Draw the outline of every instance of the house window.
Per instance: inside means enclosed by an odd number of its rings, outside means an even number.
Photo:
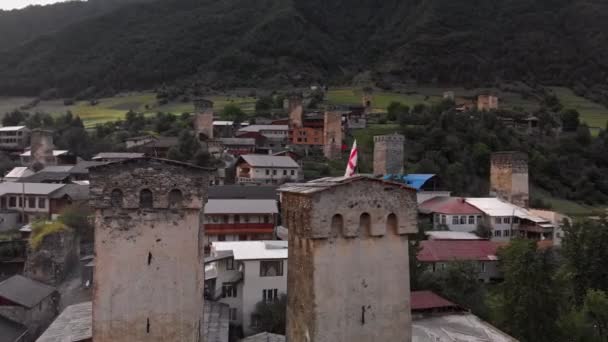
[[[240,216],[238,215],[234,215],[234,223],[240,223]]]
[[[480,273],[485,273],[486,271],[486,266],[485,262],[480,262]]]
[[[494,236],[497,237],[502,237],[502,231],[500,230],[495,230],[494,232]]]
[[[230,315],[230,320],[232,321],[236,321],[237,319],[237,308],[230,308],[229,313],[230,313],[229,317]]]
[[[452,216],[452,224],[454,225],[458,225],[459,223],[459,217],[457,216]]]
[[[483,216],[479,215],[477,217],[477,223],[481,223],[482,221],[482,217]]]
[[[515,224],[519,224],[520,220],[518,217],[513,217],[513,223]]]
[[[36,198],[34,197],[28,197],[28,207],[31,208],[36,208]]]
[[[503,223],[506,224],[510,224],[511,222],[511,218],[509,217],[504,217],[503,219]]]
[[[243,221],[247,223],[251,220],[250,219],[249,215],[244,215],[243,220],[245,220]]]
[[[218,235],[218,241],[226,241],[226,239],[225,235]]]
[[[504,237],[509,237],[510,235],[510,230],[505,230],[504,233]]]
[[[226,270],[234,270],[234,260],[233,258],[230,258],[226,259]]]
[[[229,216],[227,215],[223,215],[222,217],[223,223],[229,223]]]
[[[272,174],[275,175],[277,175],[277,170],[272,170]]]
[[[460,223],[461,225],[465,225],[467,222],[467,217],[465,216],[460,216]]]
[[[24,206],[23,202],[23,198],[21,197],[19,197],[18,200],[18,205],[19,207],[23,207]]]
[[[266,175],[270,175],[270,170],[266,169],[265,172]]]
[[[237,297],[237,291],[236,284],[232,283],[223,283],[222,286],[222,298],[231,297]]]
[[[277,300],[278,298],[278,289],[264,289],[263,292],[263,301],[266,302],[273,302]]]
[[[496,217],[495,219],[495,223],[497,224],[501,224],[502,222],[502,218],[500,217]]]
[[[447,222],[446,215],[441,215],[441,224],[445,225]]]
[[[295,174],[295,170],[291,170],[291,175],[294,176]]]
[[[260,277],[270,277],[283,276],[283,264],[282,260],[261,260],[260,263]]]
[[[268,224],[270,221],[270,220],[269,216],[265,215],[267,216],[264,216],[263,221],[264,219],[264,223]]]
[[[468,224],[470,225],[475,224],[475,216],[468,216]]]
[[[16,197],[11,196],[10,198],[9,196],[9,207],[16,207]]]
[[[258,327],[260,318],[259,315],[255,314],[252,314],[251,317],[251,327],[256,328]]]
[[[286,176],[287,176],[287,170],[283,170],[283,175]]]

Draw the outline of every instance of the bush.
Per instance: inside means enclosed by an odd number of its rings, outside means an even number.
[[[45,237],[59,232],[72,230],[63,223],[59,221],[54,221],[50,222],[46,221],[39,221],[32,223],[32,231],[29,240],[30,247],[35,250],[39,248],[41,244]]]

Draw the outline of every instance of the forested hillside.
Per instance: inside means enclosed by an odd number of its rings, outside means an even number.
[[[19,38],[17,33],[0,35],[9,48],[0,53],[0,94],[35,95],[50,88],[57,88],[60,96],[71,96],[91,86],[100,91],[113,91],[151,87],[180,80],[189,86],[198,84],[217,87],[305,85],[315,82],[342,84],[369,70],[374,82],[384,88],[407,82],[477,85],[511,80],[572,86],[580,93],[608,103],[608,87],[604,86],[608,70],[608,2],[596,0],[463,0],[348,0],[160,0],[152,2],[131,4],[90,17],[79,14],[82,4],[65,4],[63,14],[71,20],[54,20],[68,25],[53,33]],[[18,32],[20,22],[56,8],[50,6],[12,14],[13,22],[0,19],[0,32]]]

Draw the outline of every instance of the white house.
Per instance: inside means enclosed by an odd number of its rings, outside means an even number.
[[[288,125],[251,125],[240,129],[237,134],[240,134],[252,132],[258,133],[265,137],[269,139],[278,140],[283,139],[287,139],[288,137],[289,128]]]
[[[31,132],[26,126],[8,126],[4,127],[0,127],[0,148],[5,149],[22,149],[28,146]]]
[[[213,242],[211,248],[211,257],[206,259],[205,276],[205,291],[207,300],[216,300],[229,306],[231,324],[241,325],[246,336],[255,333],[256,318],[253,314],[257,303],[263,301],[274,301],[287,292],[287,266],[288,250],[286,241],[237,241],[235,242]]]
[[[242,184],[252,183],[263,184],[278,184],[284,182],[294,182],[302,179],[302,170],[300,165],[289,156],[277,156],[253,154],[241,155],[236,163],[236,182]]]

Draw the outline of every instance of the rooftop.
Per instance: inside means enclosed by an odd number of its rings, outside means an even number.
[[[266,332],[263,332],[258,334],[250,336],[240,340],[242,342],[285,342],[286,340],[285,336]]]
[[[322,178],[304,183],[289,183],[282,186],[277,190],[280,192],[284,192],[306,194],[311,194],[327,190],[338,186],[345,185],[358,181],[363,181],[378,182],[393,186],[394,186],[413,191],[414,189],[401,183],[397,183],[367,176],[359,175],[351,177],[330,177]]]
[[[225,145],[255,145],[255,142],[256,143],[254,138],[219,138],[218,141]]]
[[[89,168],[91,167],[105,164],[108,162],[98,161],[80,161],[70,169],[70,173],[75,174],[88,174],[89,172]]]
[[[17,131],[22,130],[28,128],[25,126],[6,126],[4,127],[0,127],[0,132],[5,131]]]
[[[0,335],[3,341],[18,341],[20,337],[24,335],[27,331],[26,327],[22,325],[9,320],[5,318],[0,316]]]
[[[467,313],[455,313],[449,314],[434,315],[427,317],[414,318],[412,322],[412,342],[451,342],[455,341],[462,342],[480,342],[484,341],[499,342],[516,342],[517,340],[502,332],[473,314]]]
[[[0,183],[0,196],[7,194],[21,194],[23,193],[31,195],[49,195],[54,192],[65,186],[65,184],[32,183],[3,182],[5,183]]]
[[[35,342],[77,342],[86,340],[92,338],[92,302],[83,302],[85,303],[76,304],[66,307],[63,311],[47,329]]]
[[[205,206],[204,213],[207,214],[278,214],[277,200],[259,199],[209,199]]]
[[[0,282],[0,297],[4,298],[12,302],[27,308],[32,308],[51,295],[56,289],[52,287],[19,275],[15,275],[10,278]]]
[[[89,199],[89,189],[90,189],[89,185],[81,184],[66,184],[65,186],[55,192],[50,196],[53,198],[61,198],[67,195],[71,200],[76,201],[83,201]]]
[[[288,255],[288,246],[287,241],[240,241],[228,242],[225,241],[221,242],[212,242],[212,254],[222,251],[232,251],[235,260],[248,260],[271,259],[287,259]]]
[[[271,131],[285,131],[289,130],[288,125],[249,125],[251,126],[244,127],[240,129],[239,128],[239,132],[250,132]]]
[[[432,309],[461,309],[458,305],[451,302],[443,298],[431,291],[411,291],[411,311],[424,311]]]
[[[430,213],[453,214],[482,214],[483,212],[476,207],[468,203],[465,199],[460,197],[455,197],[439,196],[430,199],[420,204],[419,205],[419,211],[423,213]]]
[[[203,338],[204,341],[209,342],[228,342],[229,334],[229,307],[227,304],[205,301],[204,306]]]
[[[427,240],[420,243],[421,249],[417,256],[418,260],[422,262],[460,261],[498,261],[497,254],[498,249],[505,244],[504,243],[482,240]]]
[[[145,154],[144,153],[140,153],[118,152],[109,152],[103,153],[103,152],[96,155],[91,159],[93,160],[114,159],[128,159],[141,158],[145,156]]]
[[[255,154],[249,154],[243,155],[239,158],[243,160],[251,166],[256,167],[269,167],[292,168],[299,168],[299,165],[291,157],[285,156],[278,156]]]
[[[35,173],[27,167],[14,167],[10,172],[5,175],[5,178],[19,178],[26,177]]]
[[[208,195],[209,199],[277,199],[277,186],[255,185],[250,186],[248,185],[223,185],[221,186],[211,186],[208,190]]]
[[[466,232],[448,231],[427,231],[426,234],[429,238],[429,240],[481,240],[483,239],[474,234]]]
[[[61,182],[65,181],[70,178],[71,174],[68,172],[50,172],[42,170],[42,171],[36,173],[32,175],[21,178],[19,182],[34,183],[54,183]]]
[[[491,217],[510,217],[512,216],[538,223],[544,223],[551,224],[547,220],[532,214],[527,210],[507,202],[501,200],[497,198],[492,197],[490,198],[466,198],[466,202],[479,209]]]
[[[66,154],[68,154],[69,151],[65,150],[53,150],[53,156],[55,157],[60,156]],[[22,157],[31,157],[31,150],[29,150],[19,155]]]

